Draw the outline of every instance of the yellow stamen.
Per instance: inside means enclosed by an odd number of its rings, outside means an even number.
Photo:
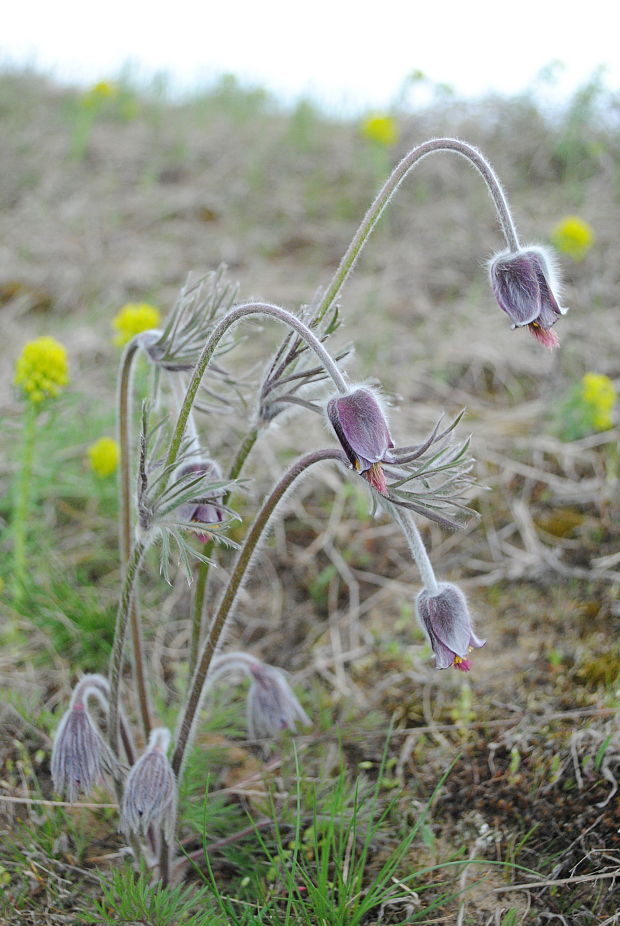
[[[460,665],[464,660],[463,658],[455,654],[453,662],[453,665],[456,666]]]

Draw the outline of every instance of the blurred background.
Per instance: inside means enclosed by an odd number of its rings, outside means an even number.
[[[397,444],[421,441],[439,418],[468,408],[459,432],[473,434],[480,519],[455,535],[425,523],[423,531],[439,575],[466,588],[485,649],[476,652],[472,674],[437,673],[412,613],[419,578],[393,525],[371,519],[364,486],[329,467],[304,482],[259,558],[230,639],[293,672],[309,692],[306,703],[326,737],[338,725],[353,763],[375,759],[389,719],[401,730],[447,725],[422,748],[404,734],[393,748],[400,786],[425,796],[460,749],[435,821],[434,838],[469,847],[484,817],[494,834],[493,852],[506,859],[518,843],[521,861],[560,878],[574,872],[606,876],[605,852],[619,852],[617,817],[601,812],[620,758],[616,713],[620,696],[618,493],[620,81],[616,36],[599,1],[572,19],[553,4],[525,3],[499,11],[492,3],[418,5],[386,2],[364,15],[352,3],[196,5],[181,0],[161,15],[145,4],[109,2],[99,9],[62,1],[52,4],[24,3],[4,12],[0,51],[0,415],[1,616],[27,632],[28,645],[1,655],[0,676],[9,704],[3,781],[18,792],[25,780],[49,795],[49,737],[76,673],[106,670],[119,580],[114,467],[93,465],[92,444],[115,433],[115,378],[120,352],[115,321],[124,305],[149,304],[165,318],[188,274],[205,274],[224,264],[242,299],[259,298],[298,310],[327,285],[367,207],[394,165],[410,148],[432,136],[457,136],[482,149],[503,181],[521,238],[554,248],[564,281],[562,301],[571,311],[556,326],[561,348],[546,353],[525,330],[513,332],[490,292],[486,262],[504,245],[490,199],[478,175],[461,159],[442,153],[425,160],[402,185],[341,294],[342,326],[333,344],[356,343],[347,367],[353,380],[381,383]],[[39,415],[28,536],[28,589],[18,600],[11,597],[13,503],[23,460],[24,396],[14,385],[15,362],[26,341],[50,334],[67,349],[70,380],[61,397]],[[153,676],[164,714],[179,696],[185,665],[189,592],[182,578],[170,594],[152,560],[143,609]],[[272,483],[276,462],[332,437],[302,416],[261,438],[248,471],[261,492]],[[541,899],[537,908],[579,922],[618,911],[613,891],[596,893],[595,880]],[[233,415],[209,416],[200,425],[225,470],[243,435],[241,416],[254,406],[250,387]],[[240,342],[236,364],[265,359],[282,334],[268,324]],[[496,908],[479,903],[477,923],[490,922]],[[23,772],[24,750],[41,757]],[[360,642],[353,656],[348,649],[352,625]],[[518,916],[505,923],[527,922],[527,912],[515,901]],[[59,903],[50,879],[42,891]]]

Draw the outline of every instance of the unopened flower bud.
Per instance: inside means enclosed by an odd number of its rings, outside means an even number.
[[[278,736],[284,729],[295,733],[297,720],[305,725],[309,725],[311,721],[291,689],[283,673],[279,670],[256,660],[251,666],[250,671],[252,680],[248,694],[247,706],[248,728],[251,739],[269,738]]]
[[[451,666],[468,672],[471,666],[467,657],[471,649],[483,646],[486,641],[478,639],[473,631],[466,599],[463,593],[456,585],[441,582],[438,586],[438,592],[432,596],[426,588],[420,592],[416,600],[416,610],[419,622],[427,635],[435,656],[436,668],[443,669]]]
[[[89,685],[87,676],[75,689],[69,709],[64,715],[55,734],[51,760],[51,773],[55,789],[60,793],[64,793],[70,802],[74,802],[80,792],[88,794],[101,775],[103,767],[110,767],[112,760],[107,745],[91,718],[86,707],[86,699],[92,694],[102,699],[101,691],[97,688]]]
[[[559,344],[559,339],[551,329],[559,317],[569,310],[560,306],[554,293],[558,286],[553,260],[547,251],[539,247],[528,247],[515,252],[503,252],[495,256],[489,265],[490,281],[499,306],[510,317],[514,328],[527,325],[532,333],[543,346],[552,349]]]
[[[121,829],[127,834],[133,832],[144,835],[150,823],[163,823],[169,839],[174,825],[176,801],[176,780],[166,753],[170,738],[169,730],[163,728],[155,728],[151,732],[147,749],[130,770],[125,785],[121,809]]]
[[[179,514],[183,520],[201,525],[218,524],[224,520],[224,510],[217,504],[225,493],[224,489],[214,491],[208,496],[196,498],[182,504],[179,509]],[[186,464],[179,468],[178,473],[179,479],[188,479],[194,476],[206,476],[210,482],[217,482],[221,480],[221,473],[215,461],[205,460]],[[202,542],[208,541],[208,532],[198,534]]]
[[[327,415],[352,466],[361,475],[382,495],[387,495],[387,486],[381,463],[385,462],[389,449],[394,447],[386,419],[380,404],[372,392],[366,388],[358,388],[346,395],[331,399],[327,405]]]

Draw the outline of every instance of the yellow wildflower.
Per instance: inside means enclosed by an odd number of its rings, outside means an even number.
[[[597,374],[589,372],[582,377],[582,395],[584,403],[589,406],[591,423],[594,429],[601,431],[612,427],[612,413],[617,396],[614,385],[610,378],[602,374]]]
[[[595,239],[593,229],[587,222],[575,215],[569,215],[560,221],[553,230],[551,236],[552,243],[557,250],[566,254],[577,261],[581,260],[591,248]]]
[[[34,405],[38,405],[46,399],[57,397],[62,389],[69,381],[67,355],[64,346],[52,337],[44,336],[27,343],[24,347],[16,363],[15,384],[21,388],[25,395]]]
[[[122,307],[112,321],[112,325],[117,333],[114,338],[115,344],[122,347],[126,344],[136,335],[144,331],[157,328],[160,320],[160,314],[158,308],[146,303],[128,303]]]
[[[397,125],[395,119],[388,115],[374,114],[370,114],[363,122],[361,128],[361,133],[365,138],[382,146],[389,147],[393,145],[397,142],[399,134]]]
[[[82,98],[83,105],[87,108],[99,106],[104,100],[118,96],[118,88],[116,84],[103,80],[96,83],[85,92]]]
[[[109,437],[102,437],[88,447],[88,455],[91,468],[97,476],[103,478],[112,474],[117,468],[119,457],[119,447],[117,441]]]

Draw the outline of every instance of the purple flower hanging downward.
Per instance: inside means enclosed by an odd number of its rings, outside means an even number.
[[[279,670],[256,659],[250,667],[252,681],[248,693],[247,708],[248,728],[251,739],[277,737],[284,729],[295,733],[297,721],[307,726],[311,722],[289,685],[284,674]]]
[[[546,251],[538,247],[531,247],[514,252],[502,252],[494,257],[489,268],[491,284],[499,306],[509,317],[513,323],[513,328],[527,325],[534,336],[545,348],[552,349],[559,345],[559,340],[551,329],[559,317],[565,314],[569,310],[560,306],[553,291],[557,286],[552,259]]]
[[[111,768],[114,764],[114,759],[98,728],[91,717],[87,707],[87,700],[93,696],[106,708],[108,684],[106,679],[98,675],[86,675],[76,686],[73,692],[69,708],[63,716],[55,734],[51,759],[51,772],[55,789],[60,793],[64,793],[70,802],[74,802],[80,792],[88,794],[100,778],[103,770]]]
[[[451,583],[443,583],[438,584],[438,594],[432,595],[424,588],[416,598],[416,608],[418,619],[428,637],[435,656],[436,668],[443,669],[452,666],[462,671],[470,671],[470,663],[467,657],[472,648],[480,648],[486,641],[478,639],[473,631],[466,599],[461,590]]]
[[[151,731],[147,749],[132,767],[126,779],[121,808],[121,829],[127,834],[132,832],[145,834],[151,823],[163,823],[168,838],[171,838],[176,814],[176,782],[174,773],[166,755],[170,739],[169,731],[165,728],[155,728]]]
[[[327,405],[327,415],[351,464],[380,494],[387,496],[386,478],[380,463],[390,461],[386,459],[389,450],[394,447],[387,422],[379,403],[371,391],[365,388],[358,388],[350,393],[330,400]]]

